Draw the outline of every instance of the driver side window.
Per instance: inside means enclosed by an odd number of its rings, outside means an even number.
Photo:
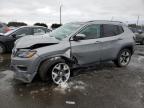
[[[96,24],[92,24],[94,25],[90,25],[83,29],[79,34],[83,34],[87,36],[86,37],[85,40],[90,39],[95,39],[100,38],[100,25]]]

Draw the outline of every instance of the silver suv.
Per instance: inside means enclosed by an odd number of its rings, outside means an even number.
[[[49,38],[47,38],[47,44],[39,43],[31,44],[31,46],[15,48],[14,47],[11,62],[12,69],[14,70],[15,74],[15,78],[27,83],[30,83],[36,75],[37,73],[43,81],[52,81],[56,84],[59,84],[67,82],[70,77],[71,69],[77,67],[84,65],[90,65],[95,63],[99,63],[102,61],[113,61],[117,66],[121,67],[126,66],[129,64],[131,57],[134,52],[135,41],[134,38],[135,36],[129,28],[124,24],[120,22],[104,21],[91,21],[87,22],[80,22],[70,23],[66,24],[59,28],[53,31],[49,34]]]

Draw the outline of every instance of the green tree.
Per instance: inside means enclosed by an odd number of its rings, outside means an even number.
[[[50,26],[52,27],[50,28],[55,29],[59,27],[63,25],[61,24],[57,24],[55,23]]]
[[[40,26],[47,27],[48,28],[47,24],[43,23],[35,23],[34,26]]]
[[[23,26],[27,26],[27,24],[23,22],[10,22],[6,25],[9,26],[18,27]]]

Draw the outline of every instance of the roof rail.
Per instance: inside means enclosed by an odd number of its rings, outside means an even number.
[[[118,21],[110,21],[113,22],[123,23],[124,22]]]
[[[90,20],[92,21],[87,21],[89,22],[102,21],[106,21],[113,22],[122,23],[124,23],[120,21],[116,21],[104,20]]]

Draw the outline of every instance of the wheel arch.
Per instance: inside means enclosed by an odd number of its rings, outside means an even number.
[[[66,64],[67,62],[70,66],[73,62],[70,58],[68,58],[62,55],[58,55],[60,56],[55,56],[42,59],[39,63],[38,65],[37,72],[38,73],[40,67],[44,62],[48,60],[54,63],[50,65],[52,65],[57,62],[53,62],[59,59],[61,59],[65,61],[66,61]]]
[[[135,53],[134,52],[134,45],[129,44],[129,45],[122,46],[119,51],[118,51],[114,60],[117,59],[117,58],[119,54],[123,49],[127,49],[131,51],[131,54]]]
[[[121,48],[119,52],[124,49],[127,49],[131,51],[131,54],[135,53],[134,52],[134,45],[126,45],[122,47]]]

